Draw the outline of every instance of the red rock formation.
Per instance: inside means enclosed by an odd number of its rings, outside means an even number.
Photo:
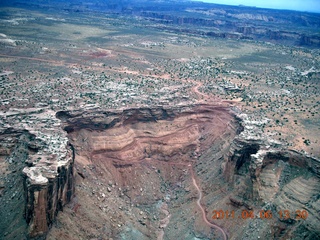
[[[50,226],[54,220],[58,212],[64,208],[62,207],[72,199],[74,192],[73,158],[72,153],[72,148],[68,146],[68,153],[64,162],[59,161],[54,157],[50,161],[52,165],[46,166],[37,165],[34,167],[26,167],[23,171],[25,178],[24,184],[26,201],[25,216],[26,220],[29,226],[29,237],[36,237],[46,234]],[[51,157],[47,156],[45,157],[49,158]]]
[[[95,112],[91,114],[88,112],[81,113],[73,112],[75,113],[61,112],[57,113],[57,117],[64,121],[64,127],[69,133],[70,140],[76,149],[78,155],[85,154],[94,161],[96,159],[103,159],[107,162],[110,161],[117,165],[133,163],[151,157],[156,160],[173,162],[176,161],[182,162],[190,160],[190,154],[195,156],[210,145],[217,138],[226,131],[234,131],[232,125],[228,125],[234,119],[228,108],[217,106],[202,105],[194,107],[179,107],[166,109],[162,108],[144,108],[113,112]]]

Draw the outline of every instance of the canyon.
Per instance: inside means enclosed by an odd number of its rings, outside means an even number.
[[[250,233],[253,237],[266,236],[270,238],[283,238],[289,236],[304,237],[311,240],[319,234],[318,221],[319,197],[317,197],[319,189],[320,163],[318,159],[281,147],[281,143],[259,133],[259,123],[247,120],[245,116],[235,114],[226,103],[219,102],[211,105],[203,104],[165,108],[161,107],[119,110],[115,111],[62,111],[55,115],[61,120],[63,129],[68,132],[68,138],[75,151],[75,159],[77,163],[78,183],[77,207],[71,209],[80,223],[74,225],[67,230],[70,231],[85,226],[87,221],[93,222],[95,227],[89,227],[84,229],[95,229],[92,233],[97,237],[118,235],[122,238],[147,239],[178,238],[191,239],[194,233],[190,232],[190,227],[194,229],[197,237],[208,239],[236,239],[239,234],[239,224],[244,236]],[[268,220],[260,219],[258,227],[249,225],[246,219],[235,219],[233,224],[226,219],[212,220],[213,209],[231,209],[240,215],[246,208],[258,214],[259,210],[271,210],[274,214],[284,209],[293,213],[298,209],[305,209],[308,213],[308,225],[298,221],[294,215],[284,221],[278,216]],[[90,203],[99,207],[99,211],[89,208],[80,203]],[[65,231],[57,227],[51,234],[65,234],[70,237]],[[106,216],[111,217],[111,222],[104,221],[104,228],[99,220]]]
[[[67,239],[137,239],[182,239],[186,240],[231,239],[302,239],[311,240],[320,238],[320,197],[319,102],[319,14],[179,1],[112,1],[102,2],[54,1],[18,1],[4,1],[0,9],[0,239],[46,239],[50,240]]]
[[[103,111],[99,109],[62,111],[56,113],[57,120],[61,124],[56,124],[55,133],[60,132],[62,140],[69,139],[60,144],[56,141],[46,142],[42,141],[31,131],[7,130],[0,135],[8,142],[2,146],[2,156],[9,156],[12,161],[9,166],[10,173],[7,178],[20,182],[19,186],[24,188],[25,198],[19,197],[20,202],[25,206],[24,215],[27,225],[23,224],[20,215],[20,228],[7,235],[7,239],[18,236],[27,230],[29,237],[45,237],[49,239],[62,239],[86,238],[93,236],[104,238],[119,236],[123,238],[144,239],[180,238],[189,239],[196,233],[197,237],[208,239],[235,239],[241,230],[243,235],[251,233],[254,237],[265,235],[271,238],[290,236],[305,237],[313,240],[319,233],[318,225],[320,204],[319,195],[320,160],[283,148],[280,143],[259,133],[259,123],[248,121],[245,116],[235,114],[226,103],[221,102],[211,105],[201,104],[172,107],[141,108],[107,111]],[[246,209],[258,213],[260,209],[271,210],[275,213],[283,209],[293,212],[299,209],[306,209],[308,213],[308,225],[296,220],[294,216],[284,221],[278,217],[266,220],[260,219],[258,227],[250,225],[248,219],[224,219],[212,220],[213,209],[229,209],[240,215]],[[5,188],[2,192],[1,200],[8,203],[8,199],[17,197]],[[6,231],[15,225],[6,218]],[[59,148],[51,149],[49,144],[59,145]],[[55,220],[57,216],[61,226],[57,225]],[[16,206],[8,204],[7,210]],[[12,170],[13,166],[19,169]]]

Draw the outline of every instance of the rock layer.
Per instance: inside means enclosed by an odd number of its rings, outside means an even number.
[[[85,154],[91,159],[102,158],[106,161],[111,161],[118,165],[134,163],[143,159],[152,157],[155,160],[172,162],[177,161],[182,162],[190,160],[190,157],[196,156],[222,134],[226,131],[233,131],[233,126],[236,122],[232,114],[226,107],[205,105],[194,106],[184,106],[173,108],[143,108],[112,112],[101,112],[103,111],[77,113],[79,112],[58,112],[57,117],[61,119],[65,130],[69,133],[69,137],[76,150],[77,154]]]
[[[195,180],[192,168],[203,161],[207,161],[211,166],[215,165],[217,170],[221,170],[222,160],[214,157],[205,157],[209,149],[215,149],[223,155],[227,153],[231,142],[241,128],[238,120],[227,105],[202,105],[167,107],[157,107],[130,109],[122,111],[103,111],[99,110],[58,112],[57,117],[61,119],[63,128],[68,132],[69,140],[75,148],[77,170],[80,176],[78,197],[80,204],[89,202],[93,209],[96,203],[103,211],[94,213],[95,218],[105,219],[104,210],[109,212],[112,219],[117,219],[118,226],[125,226],[122,231],[113,225],[113,221],[106,220],[106,224],[111,224],[108,237],[126,236],[133,239],[133,232],[139,232],[139,239],[170,239],[178,238],[183,230],[186,237],[193,234],[192,229],[184,229],[183,225],[194,225],[194,219],[190,218],[179,226],[177,231],[168,231],[172,226],[180,223],[182,211],[186,215],[195,209],[200,216],[195,217],[203,227],[210,229],[211,225],[204,222],[197,201],[199,194],[192,184]],[[149,217],[142,219],[135,212],[147,211]],[[208,233],[208,237],[220,236],[221,232],[216,230]],[[80,214],[79,218],[89,218],[91,213],[84,215]],[[88,193],[93,195],[93,200],[87,198]],[[98,195],[98,201],[103,201],[97,204],[94,197]],[[162,206],[169,206],[164,212]],[[86,192],[89,184],[89,193]],[[83,208],[83,212],[87,211]]]
[[[72,145],[68,145],[66,134],[60,127],[59,120],[55,118],[52,111],[45,111],[42,109],[14,109],[2,114],[1,119],[2,126],[7,126],[6,129],[1,130],[0,136],[2,139],[0,146],[2,164],[13,172],[5,173],[5,180],[10,181],[10,178],[17,182],[14,196],[20,193],[18,199],[12,202],[22,201],[19,208],[10,210],[16,214],[15,219],[4,219],[8,225],[8,233],[5,239],[21,238],[21,236],[36,237],[44,237],[55,218],[64,205],[70,201],[74,193],[74,184],[73,167],[74,157]],[[2,199],[6,200],[11,191],[11,187],[4,185],[4,196]],[[24,217],[27,224],[27,229],[23,224],[15,225]],[[1,210],[5,211],[6,204]],[[26,125],[25,118],[29,121]],[[23,205],[25,210],[20,209]]]
[[[314,239],[319,238],[320,234],[319,224],[320,220],[319,213],[319,186],[320,180],[319,176],[320,160],[297,151],[286,148],[276,141],[264,135],[259,129],[263,122],[255,121],[250,121],[247,116],[242,115],[244,130],[236,138],[231,145],[229,156],[226,160],[226,165],[224,173],[230,184],[234,186],[233,194],[229,201],[234,205],[238,207],[243,206],[256,212],[269,210],[273,215],[274,227],[271,228],[264,224],[259,224],[260,231],[268,238],[279,239],[295,236],[293,239],[301,239],[302,235],[306,239]],[[303,211],[309,216],[305,219],[301,219],[299,215]],[[286,211],[290,214],[285,218],[280,213]],[[250,231],[249,227],[244,235],[249,234]],[[279,228],[283,229],[279,232]]]
[[[191,106],[136,108],[132,109],[105,111],[100,109],[63,111],[48,116],[59,118],[52,124],[53,128],[41,133],[30,130],[17,130],[9,128],[1,133],[5,140],[0,144],[2,156],[6,156],[7,163],[12,165],[20,159],[20,165],[13,173],[22,171],[24,175],[19,182],[25,194],[18,199],[23,199],[25,204],[24,215],[28,226],[21,224],[21,232],[27,231],[29,237],[44,237],[57,216],[58,211],[74,197],[75,180],[74,165],[76,165],[79,184],[77,201],[73,201],[72,211],[77,212],[82,205],[89,204],[87,208],[94,213],[94,218],[89,218],[90,212],[83,211],[83,223],[79,220],[79,226],[64,226],[71,231],[75,231],[89,220],[98,219],[108,225],[108,237],[139,235],[141,239],[176,238],[183,232],[185,238],[194,233],[185,226],[194,226],[196,230],[203,229],[199,237],[219,238],[219,233],[209,231],[195,210],[193,218],[188,218],[188,209],[195,209],[197,196],[192,186],[192,181],[197,181],[202,192],[202,205],[208,212],[207,219],[211,220],[210,209],[225,208],[228,204],[241,213],[241,209],[256,210],[262,209],[277,212],[286,209],[293,214],[287,219],[276,217],[272,219],[273,227],[260,220],[255,226],[269,238],[283,238],[294,235],[308,239],[317,238],[320,233],[318,227],[319,220],[318,212],[320,207],[318,193],[320,161],[301,153],[287,149],[278,142],[264,135],[260,128],[266,120],[252,121],[244,114],[236,116],[228,106],[199,104]],[[227,233],[230,238],[241,235],[249,236],[254,229],[248,220],[241,231],[224,218],[218,223]],[[294,215],[295,211],[303,209],[308,212],[308,221],[299,223]],[[1,189],[6,199],[15,193]],[[115,218],[119,221],[118,226],[126,226],[125,230],[114,226]],[[138,217],[127,219],[124,213],[125,208],[127,214]],[[181,214],[187,224],[180,226]],[[95,203],[89,193],[96,198],[103,203]],[[109,213],[114,219],[110,222],[106,221]],[[168,231],[172,226],[176,226],[176,231]],[[40,116],[42,112],[36,111],[31,113]],[[150,218],[145,213],[155,216]],[[72,214],[63,217],[71,218]],[[8,238],[14,236],[7,233]],[[166,206],[165,212],[162,206]]]
[[[199,180],[206,204],[205,209],[215,209],[218,200],[220,208],[227,208],[222,204],[230,202],[237,209],[241,212],[241,208],[252,210],[273,210],[275,217],[271,220],[275,223],[273,227],[262,221],[257,223],[264,234],[271,238],[281,238],[292,235],[303,236],[309,239],[319,236],[317,225],[319,218],[316,213],[318,208],[317,187],[319,180],[319,160],[285,148],[278,142],[263,134],[261,127],[268,120],[253,121],[246,115],[235,116],[228,108],[217,105],[198,105],[166,108],[159,107],[131,109],[107,112],[98,110],[58,112],[57,117],[61,119],[63,128],[68,132],[69,139],[75,148],[76,162],[85,166],[92,166],[90,172],[119,183],[120,189],[126,189],[125,195],[131,202],[147,206],[164,198],[170,206],[180,206],[180,209],[188,209],[192,203],[188,192],[180,193],[178,200],[172,201],[170,196],[163,196],[162,191],[157,191],[163,184],[175,190],[177,182],[183,185],[191,184],[187,166],[193,166],[196,176]],[[221,220],[221,226],[227,229],[229,237],[249,234],[254,228],[249,222],[241,234],[230,222]],[[310,215],[308,221],[298,223],[293,213],[300,209],[306,209]],[[171,207],[168,211],[171,217],[168,226],[179,223],[179,213]],[[291,211],[291,221],[283,219],[275,215],[281,210]],[[308,179],[312,179],[313,184],[305,197],[303,193]],[[167,238],[175,238],[179,236],[161,229],[159,237],[165,232]],[[150,173],[150,166],[159,170],[158,174]],[[134,226],[143,236],[146,232],[138,226]],[[156,232],[152,222],[148,222],[149,228]],[[83,172],[81,176],[90,179],[89,173]],[[292,192],[294,185],[299,189],[296,193]],[[218,190],[222,188],[228,188],[225,193]],[[183,226],[176,231],[185,231]],[[280,233],[277,226],[283,229]],[[296,224],[293,229],[290,224]],[[302,169],[297,173],[296,168]],[[213,203],[210,199],[216,199]],[[294,194],[295,198],[289,197]]]
[[[50,159],[53,164],[51,165],[41,166],[37,165],[32,167],[28,167],[24,168],[23,172],[25,175],[25,179],[24,183],[26,203],[25,216],[27,222],[29,226],[29,236],[34,237],[45,234],[48,231],[49,227],[53,222],[58,212],[62,210],[64,205],[72,199],[74,192],[73,160],[72,149],[69,145],[67,152],[66,161],[62,162],[54,158]],[[49,156],[45,157],[49,159]]]

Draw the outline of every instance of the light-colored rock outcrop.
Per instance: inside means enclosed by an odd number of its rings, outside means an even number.
[[[20,156],[12,156],[12,165],[16,162],[21,162],[25,166],[19,174],[23,174],[23,181],[25,201],[25,207],[24,216],[28,225],[28,237],[37,237],[45,234],[54,220],[59,210],[61,210],[65,204],[69,202],[73,196],[74,192],[73,162],[74,158],[72,145],[68,145],[68,140],[66,134],[60,127],[59,121],[52,111],[45,111],[42,109],[13,109],[1,115],[1,125],[8,127],[2,131],[2,137],[7,136],[5,142],[1,146],[1,151],[5,155],[10,155],[10,148],[16,148],[22,145],[27,153],[20,159],[16,159]],[[31,135],[27,140],[19,139],[23,134]],[[10,142],[9,139],[18,139]]]

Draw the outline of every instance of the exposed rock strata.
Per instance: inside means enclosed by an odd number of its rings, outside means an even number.
[[[273,218],[273,222],[277,222],[274,227],[260,223],[259,227],[266,236],[279,238],[302,234],[309,240],[320,235],[318,225],[320,220],[318,214],[319,208],[319,160],[292,150],[288,150],[278,142],[263,134],[260,127],[269,120],[252,121],[249,116],[243,114],[236,117],[227,106],[217,105],[194,105],[196,106],[157,107],[107,111],[96,109],[85,111],[62,111],[55,114],[36,110],[31,113],[35,124],[57,118],[50,125],[55,127],[35,133],[29,125],[27,130],[19,131],[11,127],[1,133],[4,140],[0,147],[2,155],[6,156],[8,165],[12,164],[19,159],[16,149],[25,149],[18,172],[24,172],[24,177],[20,179],[20,188],[25,190],[25,195],[20,197],[26,205],[24,213],[28,226],[29,237],[45,236],[60,209],[70,201],[74,193],[74,160],[78,165],[77,170],[81,179],[94,183],[103,175],[102,181],[109,181],[106,193],[99,193],[98,199],[106,199],[106,194],[110,194],[110,201],[117,196],[117,204],[126,208],[128,203],[146,206],[154,216],[154,220],[137,218],[137,224],[132,220],[131,230],[140,236],[177,238],[179,233],[169,232],[165,229],[177,224],[181,218],[181,209],[189,209],[194,207],[195,200],[188,168],[192,165],[204,196],[204,206],[209,212],[218,203],[228,202],[236,208],[254,209],[270,209],[274,212],[287,209],[293,212],[299,209],[306,209],[309,215],[308,220],[299,224],[293,215],[288,219]],[[221,221],[221,226],[227,229],[229,235],[232,239],[232,232],[238,232],[226,221]],[[189,225],[199,224],[200,219],[196,217],[184,221]],[[110,206],[99,205],[99,218],[104,219],[104,210]],[[25,113],[10,113],[5,116],[9,121]],[[126,222],[125,215],[117,211],[115,216],[122,222]],[[253,229],[250,224],[243,228],[243,235],[249,234]],[[131,234],[117,230],[109,236]],[[131,215],[142,210],[138,207],[133,207]],[[78,202],[73,208],[75,212],[84,202]],[[26,231],[26,225],[21,224],[21,232]],[[218,237],[204,232],[202,236]],[[79,201],[85,201],[80,192]],[[117,183],[118,190],[115,190],[113,182]],[[162,205],[168,206],[163,213]],[[45,118],[40,118],[45,114],[49,115]],[[7,191],[3,194],[15,194]],[[275,226],[281,226],[281,231]],[[67,135],[71,144],[68,144]],[[110,228],[115,229],[111,223]]]
[[[71,146],[67,150],[67,154],[64,161],[59,161],[56,157],[47,155],[45,157],[46,159],[42,166],[38,163],[33,166],[24,168],[23,172],[26,176],[24,184],[26,196],[26,202],[25,217],[29,227],[29,236],[32,237],[45,234],[54,220],[58,212],[63,209],[63,206],[71,200],[73,196],[74,190],[73,161]]]
[[[93,158],[97,156],[103,157],[117,163],[120,167],[123,161],[127,164],[138,161],[145,158],[151,158],[162,161],[186,161],[190,158],[190,154],[195,156],[201,153],[201,150],[209,145],[225,131],[234,131],[232,125],[227,123],[234,121],[232,115],[226,107],[220,106],[200,105],[198,106],[183,106],[167,108],[147,108],[131,109],[122,111],[108,112],[98,111],[94,112],[58,112],[56,116],[62,120],[64,129],[69,133],[70,140],[79,154],[80,148],[83,153],[92,154],[88,157]]]
[[[113,221],[105,223],[111,225],[108,237],[125,236],[133,239],[133,232],[139,232],[139,239],[169,239],[179,238],[183,230],[185,239],[193,235],[193,229],[185,229],[182,225],[191,226],[198,223],[206,228],[211,229],[203,221],[196,201],[198,194],[192,183],[192,177],[191,168],[203,162],[218,166],[214,170],[221,170],[222,161],[214,156],[207,156],[209,147],[223,154],[227,152],[232,140],[242,128],[228,106],[218,105],[203,105],[128,109],[123,111],[104,111],[98,110],[57,112],[57,117],[61,119],[63,128],[68,132],[70,142],[75,147],[77,170],[84,178],[79,179],[81,187],[78,194],[80,204],[92,201],[92,209],[97,204],[111,214],[107,218],[117,219],[122,228],[113,227]],[[87,199],[88,193],[98,195],[98,201],[103,194],[103,203],[97,203],[93,200]],[[145,211],[154,218],[141,219],[134,212]],[[183,218],[187,217],[190,210],[192,215],[197,211],[197,216],[189,218],[181,223],[181,213],[185,212]],[[213,238],[222,234],[216,231],[206,231],[207,237]],[[97,211],[95,215],[95,219],[105,218],[105,213]],[[177,231],[168,230],[177,225],[181,225]],[[92,188],[87,194],[88,183],[92,183]],[[89,214],[84,215],[80,214],[79,218],[89,218]],[[127,211],[119,211],[118,206]],[[162,206],[169,207],[164,212]],[[85,212],[87,207],[81,209],[81,212]],[[127,215],[133,217],[128,220]],[[99,222],[94,224],[99,226]]]
[[[234,206],[250,210],[271,209],[275,213],[281,210],[289,210],[293,213],[299,209],[307,209],[310,218],[296,228],[291,228],[289,224],[297,224],[293,215],[290,223],[274,216],[275,228],[259,222],[261,230],[269,237],[281,237],[294,234],[298,235],[297,228],[309,240],[319,235],[316,225],[319,221],[317,214],[318,204],[316,187],[319,180],[319,160],[291,150],[287,150],[281,143],[263,134],[262,127],[269,119],[251,120],[248,116],[243,114],[236,117],[223,107],[206,105],[197,106],[183,106],[174,108],[144,108],[110,112],[98,111],[80,111],[58,112],[56,116],[62,120],[64,129],[69,132],[69,139],[75,147],[76,156],[83,165],[89,164],[96,167],[93,172],[98,172],[106,178],[119,183],[121,189],[130,186],[134,186],[138,189],[147,189],[146,193],[142,191],[143,197],[135,191],[126,191],[125,195],[132,202],[148,206],[153,202],[161,199],[162,193],[156,190],[154,186],[165,184],[157,180],[159,176],[150,173],[143,177],[144,173],[149,171],[147,166],[153,165],[160,169],[162,178],[174,185],[178,182],[186,185],[187,175],[183,177],[178,173],[169,176],[172,167],[190,163],[194,166],[197,176],[200,180],[205,197],[219,199],[223,203],[226,196]],[[292,194],[290,190],[294,184],[305,186],[306,179],[311,177],[314,183],[310,189],[307,199],[303,196],[304,186],[295,199],[290,198],[290,206],[284,204],[287,200],[281,201]],[[189,208],[188,204],[192,203],[187,193],[181,194],[176,202],[167,200],[170,205],[179,205],[181,209]],[[172,207],[169,211],[171,224],[177,224],[179,214]],[[245,235],[250,233],[253,229],[250,224],[243,230]],[[232,193],[228,192],[216,194],[219,188],[228,188]],[[229,229],[229,236],[231,231],[238,232],[225,222]],[[282,225],[283,231],[279,233],[276,226]],[[212,209],[211,205],[210,200],[207,204],[207,209]],[[151,182],[150,188],[145,185],[145,181]],[[227,181],[217,180],[223,175]],[[295,172],[297,167],[301,169],[299,173]],[[169,238],[175,238],[178,236],[173,234]],[[139,175],[133,176],[132,171]],[[153,223],[149,222],[150,230]],[[309,205],[305,206],[306,201]]]
[[[2,114],[1,122],[2,126],[6,126],[1,135],[4,140],[0,146],[1,152],[9,165],[9,169],[19,163],[19,169],[14,170],[17,174],[19,180],[21,177],[21,186],[17,191],[25,194],[18,199],[24,200],[23,205],[25,206],[24,213],[20,212],[17,218],[24,217],[28,225],[28,229],[26,233],[22,233],[27,230],[23,230],[18,234],[22,234],[32,237],[37,237],[45,235],[56,216],[58,211],[67,203],[71,200],[74,192],[73,171],[73,163],[74,159],[72,146],[67,144],[66,134],[60,127],[59,122],[50,111],[44,111],[41,109],[31,109],[25,110],[15,109]],[[18,154],[11,149],[24,149],[24,154],[21,155],[22,150],[19,150]],[[20,128],[25,130],[15,130]],[[7,174],[8,179],[11,174]],[[9,191],[5,189],[5,192]]]
[[[272,234],[268,233],[269,229],[261,230],[265,232],[266,236],[274,238],[284,238],[290,236],[298,236],[294,239],[299,239],[302,235],[307,239],[314,239],[320,237],[320,231],[319,227],[320,218],[318,213],[320,209],[319,201],[320,179],[319,171],[320,167],[320,160],[297,151],[293,150],[287,149],[278,142],[265,135],[259,130],[265,121],[250,121],[247,115],[242,115],[244,129],[239,136],[237,136],[230,149],[229,157],[227,159],[224,175],[234,187],[234,193],[230,200],[233,205],[239,207],[249,203],[252,206],[256,205],[255,209],[270,210],[276,216],[273,220],[277,222],[275,226],[282,226],[282,231],[280,234],[276,228],[272,229]],[[296,212],[306,210],[309,217],[305,220],[297,220]],[[286,210],[290,212],[290,218],[286,219],[277,216],[279,212]]]

